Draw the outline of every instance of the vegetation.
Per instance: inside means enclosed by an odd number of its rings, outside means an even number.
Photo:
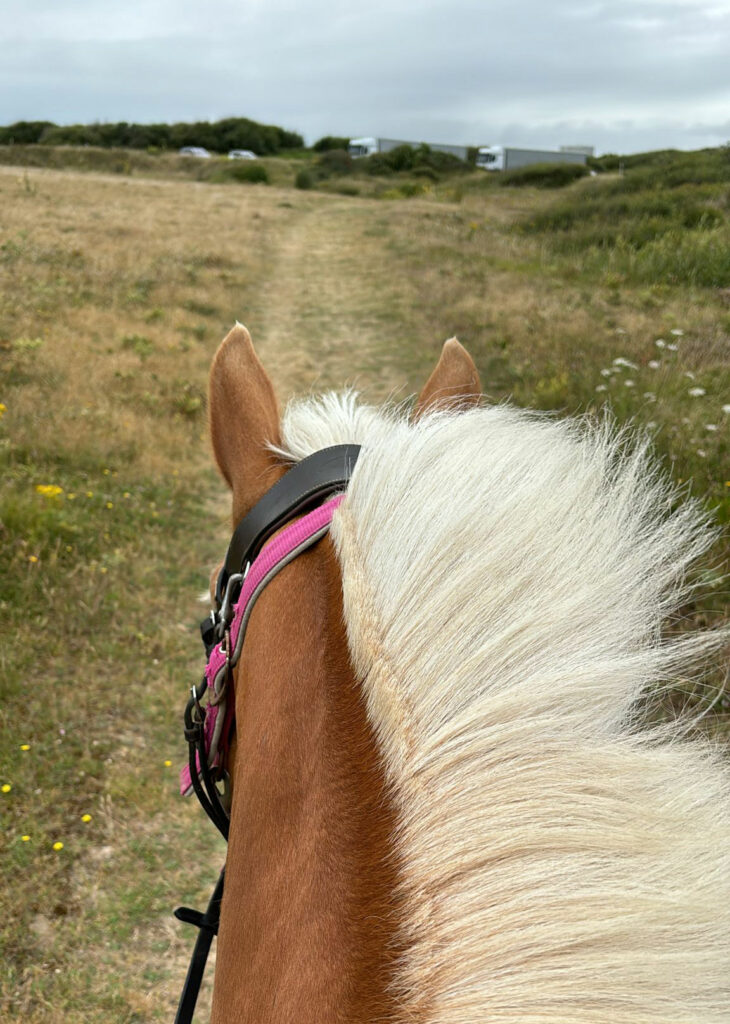
[[[540,163],[502,172],[499,176],[499,183],[504,186],[519,187],[532,186],[540,188],[561,188],[589,175],[589,168],[582,164],[568,163]]]
[[[377,153],[358,161],[359,167],[370,175],[390,175],[401,172],[426,172],[427,176],[461,173],[467,173],[473,170],[472,166],[452,154],[433,149],[424,144],[416,148],[406,145],[400,146],[386,153]]]
[[[301,147],[304,143],[301,135],[276,126],[264,125],[246,118],[228,118],[215,122],[137,124],[125,122],[59,126],[49,122],[20,122],[0,128],[0,145],[25,144],[91,146],[107,148],[118,147],[133,149],[177,149],[187,146],[201,146],[211,151],[224,153],[232,149],[248,149],[259,155],[274,154],[286,149]]]
[[[660,187],[691,183],[730,182],[730,144],[722,147],[688,152],[667,150],[621,156],[611,154],[588,160],[589,166],[599,172],[614,172],[622,170],[643,189],[650,180]]]
[[[349,138],[345,137],[325,136],[316,141],[312,146],[312,150],[319,153],[331,150],[343,150],[347,151],[349,143]]]
[[[708,184],[670,183],[683,176],[668,166],[656,177],[640,167],[622,177],[603,181],[596,179],[571,192],[570,197],[528,215],[522,222],[523,231],[543,238],[547,253],[559,257],[577,273],[591,279],[654,285],[676,285],[730,288],[730,193],[726,185]]]
[[[309,170],[302,168],[297,173],[295,180],[295,186],[297,189],[304,190],[312,189],[315,183],[312,175]]]
[[[215,169],[209,180],[216,182],[233,181],[247,183],[261,183],[268,184],[270,179],[267,169],[259,161],[253,162],[235,160],[229,161]]]
[[[406,397],[426,380],[445,337],[456,333],[476,358],[489,399],[564,413],[607,414],[649,432],[672,477],[721,523],[730,524],[730,299],[721,266],[728,244],[728,186],[721,181],[675,184],[668,164],[656,185],[633,187],[643,165],[577,182],[560,192],[495,187],[498,177],[457,174],[434,182],[405,170],[383,178],[356,170],[320,181],[333,194],[292,188],[296,173],[316,166],[273,158],[256,163],[269,171],[271,188],[194,183],[222,166],[254,166],[114,150],[31,146],[23,153],[130,162],[115,178],[110,164],[79,163],[86,173],[0,166],[0,554],[3,699],[0,705],[0,815],[8,886],[3,889],[0,938],[5,970],[0,985],[0,1019],[11,1024],[132,1024],[171,1020],[195,935],[169,915],[176,904],[203,905],[224,857],[222,845],[198,808],[177,796],[176,771],[186,756],[179,722],[188,686],[202,671],[198,596],[228,540],[228,498],[212,467],[206,436],[206,379],[213,350],[236,318],[246,319],[282,395],[355,382],[375,401]],[[699,568],[696,597],[669,628],[675,631],[727,621],[727,535]],[[720,675],[676,680],[656,697],[659,707],[715,708],[705,727],[730,734],[730,703]]]

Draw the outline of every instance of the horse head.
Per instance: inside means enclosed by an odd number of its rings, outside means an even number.
[[[727,767],[705,741],[683,739],[680,728],[637,723],[637,705],[650,683],[669,678],[719,645],[718,634],[664,640],[661,623],[684,597],[686,568],[712,541],[705,517],[693,503],[678,504],[647,448],[609,425],[534,415],[505,406],[482,407],[477,369],[458,341],[449,341],[412,411],[372,409],[348,393],[294,402],[280,419],[274,390],[245,329],[237,325],[215,355],[210,381],[210,421],[215,459],[231,490],[234,527],[284,484],[288,470],[323,451],[361,445],[344,496],[328,497],[327,521],[259,584],[226,699],[235,701],[235,736],[227,753],[231,787],[229,847],[215,977],[213,1021],[257,1023],[540,1024],[718,1024],[728,1016],[730,948],[730,789]],[[270,550],[298,518],[320,513],[295,502],[290,519],[273,521],[256,551]]]

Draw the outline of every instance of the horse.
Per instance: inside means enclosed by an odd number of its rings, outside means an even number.
[[[450,339],[413,407],[372,408],[349,391],[294,400],[280,417],[273,385],[240,323],[226,337],[213,359],[209,392],[210,431],[216,464],[231,491],[234,526],[302,460],[332,446],[359,445],[359,456],[325,533],[266,584],[252,610],[232,680],[236,729],[226,758],[231,791],[229,841],[213,991],[212,1024],[727,1024],[730,1014],[730,775],[722,750],[678,722],[658,724],[640,712],[648,688],[676,679],[718,652],[727,632],[666,636],[662,626],[687,597],[690,566],[714,541],[713,529],[697,503],[680,500],[644,440],[603,420],[561,418],[484,402],[476,365],[458,341]]]

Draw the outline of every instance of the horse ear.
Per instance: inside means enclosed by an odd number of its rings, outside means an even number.
[[[237,523],[285,471],[268,445],[281,443],[278,405],[272,384],[254,349],[250,334],[243,325],[237,323],[221,344],[212,363],[209,386],[209,412],[212,443],[217,465],[233,492],[233,520]]]
[[[440,409],[464,409],[478,405],[481,395],[481,385],[477,369],[470,355],[456,338],[451,338],[444,343],[440,358],[422,391],[414,407],[411,419],[416,420],[426,413]]]

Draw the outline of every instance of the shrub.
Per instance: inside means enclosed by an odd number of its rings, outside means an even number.
[[[725,186],[708,184],[658,187],[655,173],[646,168],[636,170],[635,177],[592,182],[575,190],[569,200],[561,200],[523,220],[520,229],[542,237],[547,249],[566,260],[580,273],[592,277],[612,276],[633,283],[725,288],[730,284],[730,231],[725,210],[727,199]]]
[[[299,170],[295,179],[295,186],[297,189],[308,190],[314,188],[314,180],[312,175],[308,170],[303,168],[304,169]]]
[[[330,136],[325,136],[316,141],[312,146],[312,150],[316,152],[324,152],[332,150],[347,150],[349,143],[349,138]]]
[[[425,144],[416,148],[406,145],[400,146],[386,153],[377,153],[359,161],[359,165],[368,173],[377,176],[390,175],[401,172],[419,172],[425,170],[431,171],[437,180],[439,175],[472,171],[472,167],[452,154],[434,150]]]
[[[45,145],[85,145],[142,149],[153,146],[163,149],[178,149],[183,146],[198,145],[216,152],[225,152],[231,149],[249,149],[258,153],[273,154],[281,150],[301,147],[304,141],[299,134],[276,126],[261,124],[246,118],[227,118],[214,123],[208,122],[165,124],[138,124],[123,122],[103,124],[58,126],[50,122],[20,122],[0,129],[0,143],[41,143]]]
[[[322,153],[315,166],[315,172],[319,178],[327,178],[331,176],[340,175],[351,174],[353,170],[353,159],[345,149],[331,149]]]
[[[504,186],[522,187],[531,186],[542,188],[561,188],[579,179],[587,176],[590,172],[587,166],[581,164],[567,163],[541,163],[502,172],[500,176],[500,184]]]
[[[243,183],[269,183],[269,177],[268,172],[264,166],[255,162],[215,160],[203,161],[196,161],[193,166],[199,179],[219,183],[223,183],[232,181]],[[194,160],[194,158],[180,158],[187,160]]]
[[[269,183],[269,176],[266,168],[259,163],[253,162],[233,161],[230,165],[229,176],[232,180],[249,183]]]

